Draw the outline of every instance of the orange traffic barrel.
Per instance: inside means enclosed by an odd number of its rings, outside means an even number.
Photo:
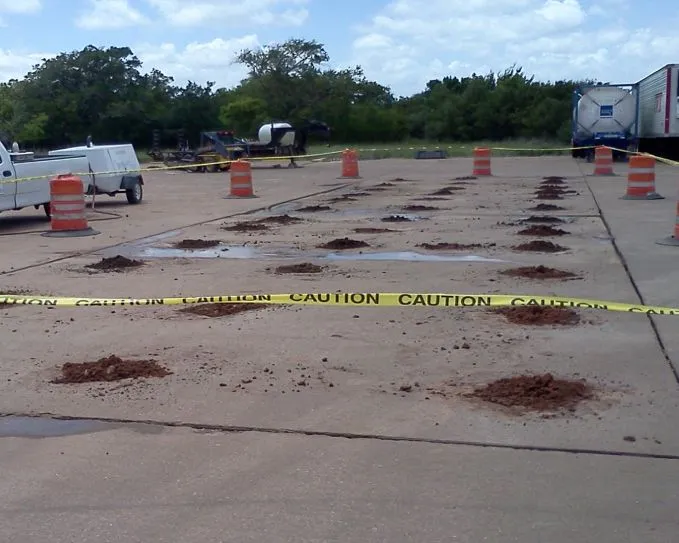
[[[595,166],[593,175],[598,176],[609,176],[614,175],[613,166],[613,152],[610,147],[602,146],[597,146],[595,149],[595,156],[594,160]]]
[[[358,160],[358,153],[352,149],[347,149],[342,152],[341,159],[341,174],[340,179],[360,179]]]
[[[673,234],[670,236],[657,241],[656,243],[660,245],[675,246],[679,246],[679,202],[677,202],[675,210],[675,216]]]
[[[43,233],[44,236],[57,237],[75,237],[96,235],[98,232],[89,227],[86,215],[86,206],[83,182],[79,177],[72,174],[63,174],[50,180],[50,201],[48,214],[51,220],[51,230]]]
[[[663,199],[663,197],[656,193],[655,186],[655,160],[653,157],[644,155],[635,155],[630,157],[629,162],[627,190],[625,195],[621,198],[629,200],[652,200]]]
[[[239,159],[231,163],[230,174],[230,195],[226,198],[255,198],[252,179],[251,164],[249,161]]]
[[[473,151],[473,170],[472,175],[477,176],[491,176],[491,150],[488,148],[475,148]]]

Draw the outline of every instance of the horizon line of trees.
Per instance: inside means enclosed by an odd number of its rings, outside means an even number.
[[[512,138],[536,138],[566,141],[570,139],[571,97],[576,85],[593,83],[571,81],[539,82],[515,66],[498,73],[430,80],[423,91],[408,97],[396,98],[388,87],[366,78],[360,66],[340,70],[325,67],[330,59],[323,45],[314,40],[292,39],[266,48],[242,50],[234,60],[247,68],[248,76],[233,88],[215,88],[215,82],[179,84],[156,68],[144,74],[142,64],[129,47],[86,47],[79,51],[62,53],[35,66],[24,78],[0,84],[0,134],[4,141],[18,140],[24,148],[44,148],[84,142],[89,134],[97,142],[132,142],[136,147],[150,148],[153,130],[159,130],[164,146],[175,147],[179,131],[196,147],[201,131],[227,127],[243,137],[253,137],[261,124],[278,119],[294,123],[309,119],[319,119],[331,125],[333,141],[345,143],[393,142],[416,139],[442,141],[502,140]]]

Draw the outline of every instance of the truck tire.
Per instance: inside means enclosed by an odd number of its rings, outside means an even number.
[[[45,214],[47,218],[51,220],[51,207],[50,203],[46,203],[43,205],[43,209]]]
[[[127,200],[129,204],[138,204],[142,201],[143,195],[143,189],[142,184],[138,182],[131,188],[126,190],[126,194]]]

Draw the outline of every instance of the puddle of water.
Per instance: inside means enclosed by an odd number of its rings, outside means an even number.
[[[376,261],[409,261],[432,262],[493,262],[504,263],[508,261],[497,259],[492,259],[474,255],[453,255],[425,254],[408,251],[402,252],[362,253],[346,254],[330,253],[324,257],[328,260],[346,260],[357,261],[361,260]]]
[[[142,258],[216,258],[239,259],[268,258],[282,256],[275,253],[267,253],[250,246],[218,246],[214,248],[194,250],[186,249],[151,247],[143,248],[135,254]]]
[[[23,437],[32,438],[55,437],[85,434],[114,429],[119,427],[118,425],[106,422],[86,420],[64,420],[42,417],[5,416],[0,418],[0,437]]]
[[[157,434],[163,431],[163,427],[140,423],[118,423],[94,420],[74,419],[69,420],[46,417],[12,416],[0,416],[0,438],[5,437],[37,438],[58,437],[79,435],[124,428],[147,434]]]

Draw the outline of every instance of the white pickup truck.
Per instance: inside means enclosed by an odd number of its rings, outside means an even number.
[[[143,180],[134,148],[129,144],[105,146],[81,146],[51,151],[47,157],[33,158],[25,153],[10,153],[0,141],[0,211],[17,210],[31,206],[44,208],[46,215],[50,217],[50,179],[61,174],[77,174],[81,178],[86,194],[107,194],[112,196],[125,191],[129,203],[134,204],[141,202]]]

